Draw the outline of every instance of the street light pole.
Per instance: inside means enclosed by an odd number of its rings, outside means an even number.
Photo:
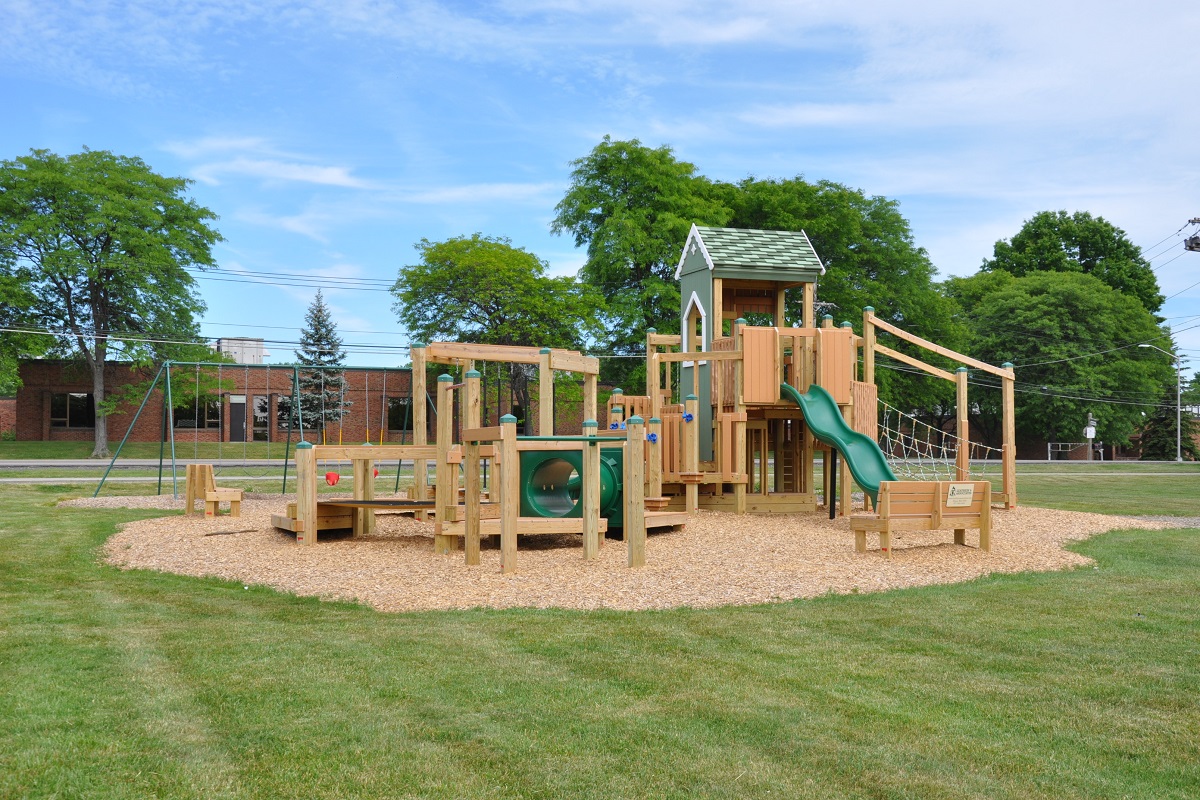
[[[1166,354],[1170,357],[1175,360],[1177,375],[1177,449],[1176,462],[1182,462],[1181,449],[1181,436],[1182,432],[1181,417],[1181,361],[1180,357],[1164,349],[1151,344],[1142,343],[1137,346],[1141,348],[1152,348]]]

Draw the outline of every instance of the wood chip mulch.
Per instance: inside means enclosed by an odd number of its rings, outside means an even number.
[[[379,515],[377,533],[366,539],[330,538],[313,547],[297,546],[294,535],[271,527],[270,514],[284,512],[285,498],[278,495],[246,495],[240,517],[170,516],[125,524],[103,547],[106,561],[124,569],[147,569],[193,576],[214,576],[247,584],[264,585],[297,595],[358,602],[384,612],[451,609],[518,607],[633,610],[759,604],[837,593],[875,592],[904,587],[965,581],[991,573],[1059,570],[1091,564],[1090,559],[1062,548],[1065,543],[1117,528],[1160,529],[1170,522],[1031,508],[993,513],[992,552],[952,545],[952,531],[894,533],[894,558],[886,561],[873,534],[868,536],[868,554],[856,554],[847,520],[831,521],[821,515],[740,516],[703,510],[682,530],[650,534],[644,568],[627,569],[624,543],[608,539],[596,561],[583,561],[580,536],[521,536],[517,573],[505,576],[499,572],[498,537],[484,544],[481,566],[466,567],[461,551],[445,557],[432,552],[433,525],[396,515]],[[166,496],[104,498],[67,501],[68,506],[182,509],[182,501]],[[977,533],[968,531],[967,544],[977,544]]]

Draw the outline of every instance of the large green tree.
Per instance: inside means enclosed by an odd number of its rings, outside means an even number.
[[[1019,277],[1042,271],[1083,273],[1094,276],[1115,290],[1136,298],[1149,312],[1158,313],[1164,300],[1149,262],[1142,255],[1140,248],[1130,242],[1124,231],[1100,217],[1094,217],[1086,212],[1043,211],[1033,216],[1012,239],[995,242],[993,258],[983,262],[983,271],[1005,271]]]
[[[35,298],[28,286],[28,279],[21,271],[0,269],[0,397],[13,395],[20,386],[19,363],[21,359],[40,355],[48,349],[50,342],[45,336],[30,331],[29,326],[34,324],[30,317]]]
[[[319,288],[306,312],[305,323],[300,336],[300,348],[294,351],[300,367],[298,380],[300,413],[292,423],[318,429],[323,433],[329,425],[340,422],[352,403],[345,399],[345,381],[343,368],[346,355],[329,307],[324,301],[322,292]],[[281,411],[281,416],[290,412],[290,400]]]
[[[945,283],[947,292],[959,303],[972,332],[969,353],[990,363],[1014,362],[1017,377],[1016,424],[1020,436],[1047,441],[1080,441],[1089,412],[1098,420],[1097,438],[1108,443],[1125,444],[1141,424],[1144,407],[1155,404],[1162,386],[1175,376],[1169,366],[1135,345],[1164,338],[1165,332],[1137,298],[1118,292],[1093,276],[1078,273],[1036,271],[1019,278],[1007,273],[982,273],[966,278],[952,278]],[[999,391],[981,390],[973,394],[985,428],[998,416]]]
[[[962,348],[966,335],[963,325],[954,318],[955,306],[940,293],[934,281],[936,271],[924,249],[916,247],[908,221],[901,215],[897,202],[829,181],[809,182],[799,176],[788,179],[745,179],[735,184],[718,184],[718,193],[733,211],[729,226],[773,230],[805,230],[827,269],[814,294],[820,311],[832,314],[837,322],[848,320],[858,325],[863,307],[872,305],[876,315],[913,333],[951,348]],[[905,369],[890,370],[882,359],[877,375],[881,398],[905,410],[918,409],[934,416],[934,425],[953,417],[953,384]],[[798,289],[789,292],[787,315],[793,323],[801,318],[802,295]],[[887,341],[888,345],[939,365],[950,366],[933,354],[917,352],[903,342]]]
[[[155,355],[155,340],[194,340],[197,335],[195,316],[205,308],[187,268],[216,266],[210,249],[222,238],[211,225],[215,215],[186,196],[189,180],[158,175],[141,159],[88,149],[65,158],[43,149],[0,164],[0,266],[8,276],[19,275],[33,296],[29,314],[35,323],[58,334],[58,348],[84,359],[93,377],[93,394],[97,409],[93,457],[108,455],[105,395],[104,362],[112,357],[144,362]]]
[[[1188,410],[1178,408],[1175,387],[1171,387],[1162,395],[1158,404],[1147,417],[1140,436],[1141,458],[1145,460],[1174,461],[1178,453],[1184,461],[1200,461],[1200,448],[1197,444],[1197,439],[1200,435],[1200,421]]]
[[[673,275],[691,224],[724,225],[731,212],[714,193],[711,182],[697,174],[695,165],[676,159],[670,147],[649,148],[637,140],[615,141],[607,136],[586,156],[572,162],[571,182],[550,227],[555,234],[571,234],[577,246],[586,248],[587,260],[578,276],[604,296],[606,332],[601,346],[617,355],[632,355],[644,352],[646,330],[653,327],[663,331],[677,330],[680,311],[679,288]],[[628,384],[644,372],[644,365],[635,359],[612,359],[605,363],[605,379]]]
[[[509,239],[476,234],[437,242],[423,240],[414,246],[420,255],[419,263],[401,267],[393,289],[397,318],[415,339],[425,341],[444,340],[515,346],[583,349],[599,331],[598,315],[602,301],[597,292],[571,277],[549,277],[547,263],[522,248],[513,247]],[[521,365],[510,365],[509,376],[517,402],[529,409],[528,370]]]

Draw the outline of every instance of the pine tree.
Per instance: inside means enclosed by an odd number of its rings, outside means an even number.
[[[1177,449],[1177,419],[1176,394],[1173,388],[1163,398],[1148,419],[1141,433],[1141,459],[1146,460],[1158,460],[1171,461],[1175,460]],[[1200,435],[1200,422],[1187,409],[1183,409],[1180,416],[1182,436],[1178,441],[1183,460],[1200,461],[1200,448],[1197,444],[1197,439]]]
[[[314,300],[307,310],[304,329],[300,333],[300,349],[295,351],[299,366],[315,368],[299,372],[300,407],[304,426],[309,429],[318,428],[323,432],[330,424],[339,422],[352,404],[346,398],[343,366],[346,355],[328,307],[324,302],[322,293],[319,289]]]

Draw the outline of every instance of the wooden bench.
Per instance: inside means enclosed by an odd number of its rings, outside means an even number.
[[[187,464],[186,469],[185,498],[185,514],[193,513],[196,500],[204,500],[206,517],[218,517],[220,504],[224,502],[229,503],[231,517],[240,517],[240,507],[244,492],[240,489],[218,488],[215,483],[213,468],[211,464]]]
[[[853,514],[849,520],[854,533],[856,552],[866,552],[866,535],[868,531],[878,532],[881,548],[890,560],[892,554],[891,533],[897,531],[954,529],[954,544],[965,545],[966,529],[979,529],[979,549],[990,552],[991,512],[991,483],[987,481],[883,481],[880,485],[876,512]]]

